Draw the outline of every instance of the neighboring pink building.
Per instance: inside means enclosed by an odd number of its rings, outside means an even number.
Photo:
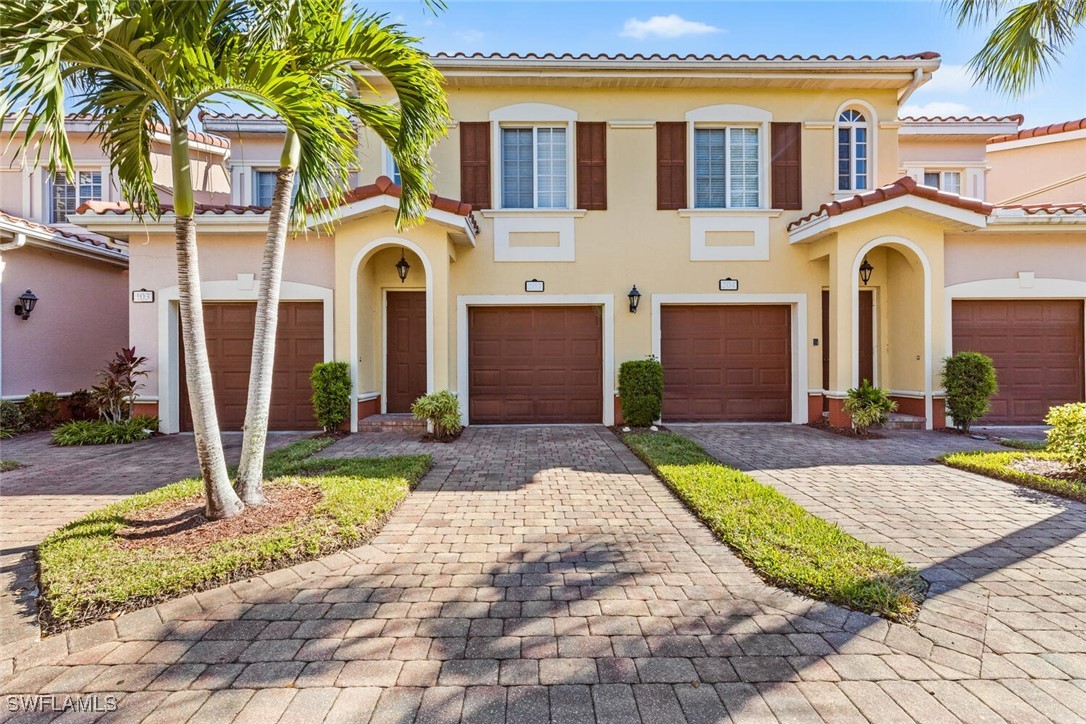
[[[34,152],[22,159],[17,153],[22,128],[3,134],[3,144],[10,144],[6,155],[0,154],[0,398],[20,400],[33,390],[65,394],[92,386],[99,371],[119,348],[129,345],[129,310],[130,298],[128,245],[88,231],[70,222],[77,208],[88,201],[120,201],[119,185],[94,133],[95,121],[87,116],[69,116],[67,123],[74,164],[72,180],[63,173],[51,174],[45,163],[34,163]],[[197,200],[208,204],[229,202],[229,178],[224,164],[229,154],[229,140],[199,133],[191,133],[192,161]],[[151,154],[154,178],[164,202],[172,198],[168,138],[164,131],[156,134]],[[26,319],[14,311],[20,296],[30,291],[39,300]],[[48,159],[48,147],[42,149],[41,160]]]
[[[987,159],[991,166],[989,199],[998,204],[1031,206],[1037,204],[1086,204],[1086,117],[1074,121],[1027,129],[990,138],[987,145]]]

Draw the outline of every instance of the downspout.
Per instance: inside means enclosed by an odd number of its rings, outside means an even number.
[[[913,72],[913,79],[898,95],[898,105],[904,104],[917,88],[931,77],[925,74],[923,68],[917,67]]]

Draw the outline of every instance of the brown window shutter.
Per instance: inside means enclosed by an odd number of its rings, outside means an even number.
[[[686,208],[687,182],[686,164],[687,146],[687,122],[656,122],[657,148],[657,208],[663,210],[672,210]]]
[[[577,208],[589,210],[605,210],[607,206],[607,177],[606,154],[607,131],[605,122],[576,122]]]
[[[471,204],[475,210],[491,208],[491,163],[490,122],[459,122],[460,140],[461,185],[460,200]]]
[[[772,122],[771,127],[771,169],[772,207],[787,210],[802,210],[801,132],[801,124],[797,122]]]

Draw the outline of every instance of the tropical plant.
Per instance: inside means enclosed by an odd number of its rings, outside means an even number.
[[[135,348],[122,348],[98,375],[98,384],[92,387],[92,396],[100,416],[108,422],[117,423],[127,421],[131,414],[131,406],[136,396],[136,391],[141,386],[139,379],[148,375],[148,370],[142,369],[148,358],[135,355]]]
[[[962,432],[968,433],[972,422],[986,414],[990,408],[990,399],[998,390],[996,371],[991,358],[976,352],[962,351],[944,359],[943,378],[943,385],[946,392],[946,408],[954,423]]]
[[[9,437],[13,436],[26,430],[26,423],[18,404],[10,400],[0,400],[0,431],[9,432]]]
[[[448,112],[442,77],[413,39],[381,16],[363,15],[354,10],[350,0],[275,0],[257,5],[265,11],[257,32],[270,46],[291,52],[290,68],[309,75],[329,93],[329,107],[345,106],[357,122],[373,130],[391,151],[401,174],[402,188],[396,224],[399,229],[420,221],[430,204],[433,164],[429,152],[435,141],[446,133]],[[343,156],[355,157],[356,136],[343,136],[343,145],[324,157],[303,157],[298,136],[288,128],[277,174],[262,262],[241,457],[237,477],[237,491],[247,505],[264,502],[262,490],[264,450],[268,431],[280,289],[288,226],[302,226],[307,207],[326,203],[305,184],[305,162],[317,167],[343,162]],[[375,100],[376,95],[359,96],[359,90],[374,89],[365,73],[380,73],[396,95],[398,105]],[[298,193],[292,195],[296,173],[302,182]]]
[[[1048,444],[1047,451],[1061,456],[1069,465],[1082,473],[1086,473],[1086,403],[1079,402],[1052,407],[1046,416],[1045,422],[1052,427],[1047,433]]]
[[[871,425],[880,425],[885,423],[888,415],[897,409],[897,403],[890,399],[889,392],[885,389],[873,386],[869,380],[864,379],[858,387],[849,389],[843,404],[844,411],[850,415],[853,426],[859,435],[865,435]]]
[[[160,425],[156,417],[132,417],[120,421],[94,420],[72,421],[59,426],[54,430],[52,439],[55,444],[63,446],[100,445],[109,444],[126,444],[151,438]]]
[[[623,420],[626,424],[636,427],[647,427],[653,425],[661,416],[664,385],[663,369],[661,364],[653,355],[643,360],[632,360],[624,362],[620,365],[618,381]]]
[[[346,115],[329,108],[329,95],[309,74],[292,69],[296,51],[270,47],[256,31],[264,16],[256,11],[257,3],[240,0],[5,0],[0,19],[0,123],[25,132],[20,145],[24,152],[48,148],[50,172],[73,173],[73,158],[64,123],[69,97],[75,111],[96,119],[95,134],[111,162],[122,195],[136,215],[159,215],[160,209],[150,151],[155,135],[165,129],[169,137],[182,340],[197,453],[206,496],[206,516],[213,519],[235,515],[245,507],[231,485],[222,446],[204,330],[194,215],[195,209],[189,150],[190,120],[203,108],[224,98],[259,106],[276,113],[296,136],[303,188],[311,198],[326,190],[332,195],[346,185],[347,165],[327,164],[352,130]]]
[[[350,416],[351,394],[350,366],[344,362],[326,362],[315,364],[310,377],[313,391],[312,400],[315,417],[325,432],[336,432]]]
[[[959,26],[987,27],[992,22],[996,23],[981,49],[970,61],[969,66],[976,78],[991,88],[1016,96],[1023,95],[1048,74],[1054,64],[1058,65],[1062,56],[1075,42],[1077,34],[1086,24],[1086,0],[944,0],[947,10],[955,16]]]
[[[59,396],[52,392],[31,391],[20,404],[20,408],[26,428],[33,430],[41,430],[53,428],[61,418],[61,408]]]
[[[440,441],[446,441],[455,437],[463,429],[458,398],[449,391],[445,390],[425,395],[415,400],[411,408],[411,412],[416,419],[426,421],[431,427],[433,438]]]

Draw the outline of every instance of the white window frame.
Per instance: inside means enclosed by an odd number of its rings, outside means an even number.
[[[573,193],[576,188],[575,125],[578,118],[577,112],[560,106],[542,103],[518,103],[495,109],[488,114],[491,125],[491,201],[492,207],[489,211],[512,213],[523,213],[527,212],[544,214],[574,210],[575,197]],[[533,132],[533,193],[535,206],[531,208],[503,208],[502,203],[502,128],[555,127],[566,127],[566,169],[567,177],[565,207],[538,207],[537,162],[535,135]]]
[[[525,210],[571,210],[570,198],[571,184],[573,180],[572,168],[570,164],[570,148],[573,144],[571,130],[567,124],[537,123],[526,124],[516,123],[503,123],[498,126],[499,146],[500,150],[497,165],[499,188],[498,208],[508,211]],[[532,157],[533,205],[529,207],[517,206],[504,206],[504,159],[502,155],[504,151],[502,140],[503,131],[509,129],[523,129],[529,127],[532,131]],[[539,176],[538,133],[539,129],[564,129],[566,146],[566,190],[564,204],[560,206],[540,206],[539,199]]]
[[[878,118],[873,107],[866,102],[858,99],[852,99],[839,106],[833,117],[833,133],[832,142],[833,146],[832,189],[835,196],[850,196],[860,193],[867,193],[878,187],[877,166],[877,139]],[[864,189],[856,189],[856,175],[855,132],[850,133],[850,172],[849,176],[850,188],[841,190],[838,186],[838,167],[840,162],[838,132],[842,128],[852,128],[863,127],[867,129],[867,183]],[[850,109],[864,116],[864,123],[843,123],[839,120],[842,114]]]
[[[766,208],[764,188],[765,175],[763,167],[765,156],[765,138],[760,125],[734,123],[730,124],[700,123],[691,126],[691,187],[690,208],[700,210],[753,210]],[[724,192],[725,206],[697,207],[697,187],[696,135],[697,130],[725,130]],[[757,134],[758,164],[758,202],[756,206],[732,206],[731,201],[732,188],[731,154],[732,130],[756,130]]]
[[[76,180],[71,184],[74,188],[75,194],[75,211],[79,208],[81,204],[87,201],[98,201],[107,200],[107,191],[109,179],[108,171],[100,167],[77,167],[72,170]],[[48,204],[47,223],[54,224],[68,224],[72,223],[71,219],[58,220],[57,215],[56,192],[58,185],[56,181],[57,176],[64,176],[64,171],[59,171],[50,177],[48,185]],[[98,185],[100,191],[97,198],[81,198],[79,176],[82,173],[98,174],[99,178]],[[65,186],[69,185],[66,181]]]
[[[965,174],[963,169],[949,169],[945,170],[924,168],[921,177],[921,182],[924,186],[927,174],[934,174],[938,176],[938,186],[934,187],[941,191],[946,191],[946,178],[948,174],[956,174],[958,177],[958,190],[955,192],[949,191],[946,193],[954,193],[958,195],[962,195],[965,181]]]
[[[399,173],[395,160],[390,149],[384,145],[382,159],[382,175],[385,175],[398,185],[401,185],[401,180],[396,180]]]
[[[723,104],[694,109],[684,114],[687,125],[687,202],[689,212],[726,212],[740,214],[744,212],[764,211],[769,209],[768,183],[768,142],[772,113],[760,108],[735,104]],[[721,128],[753,128],[758,130],[758,205],[754,207],[737,207],[729,205],[731,173],[726,159],[725,178],[725,207],[696,208],[696,162],[695,131],[699,129],[717,129]],[[730,132],[726,136],[726,144],[730,144]]]
[[[253,167],[250,172],[251,182],[251,197],[250,204],[256,206],[270,207],[274,199],[274,184],[273,187],[273,198],[268,200],[268,204],[261,204],[258,198],[258,174],[265,173],[270,173],[274,176],[277,172],[277,169],[272,167]]]

